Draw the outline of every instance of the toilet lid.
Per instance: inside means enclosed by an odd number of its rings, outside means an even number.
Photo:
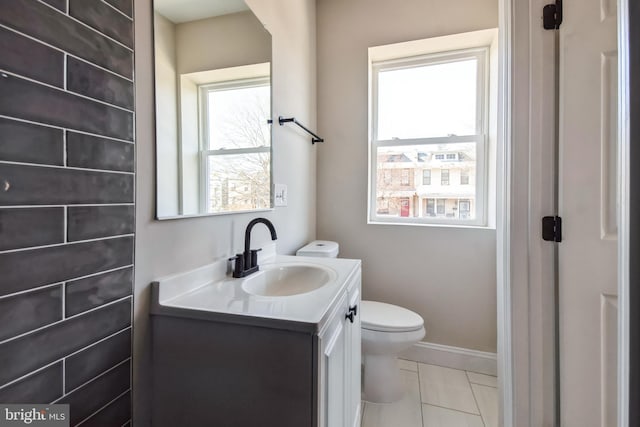
[[[408,309],[390,304],[379,302],[362,300],[361,303],[361,323],[363,329],[388,332],[404,332],[418,330],[422,328],[424,324],[422,317],[416,313]]]

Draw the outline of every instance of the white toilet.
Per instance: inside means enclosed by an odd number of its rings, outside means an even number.
[[[397,361],[398,354],[420,341],[425,335],[424,321],[420,315],[407,309],[395,305],[372,301],[361,301],[362,348],[364,369],[364,399],[370,402],[379,403],[390,403],[401,399],[405,391]],[[317,240],[310,243],[297,251],[297,256],[324,257],[337,257],[339,250],[339,246],[337,242]]]

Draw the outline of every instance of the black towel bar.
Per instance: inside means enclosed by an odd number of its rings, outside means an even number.
[[[324,142],[324,139],[320,137],[316,134],[300,123],[293,117],[289,118],[285,118],[281,116],[279,116],[278,120],[281,127],[284,123],[288,123],[291,122],[297,125],[308,133],[312,136],[312,144],[315,144],[317,142]]]

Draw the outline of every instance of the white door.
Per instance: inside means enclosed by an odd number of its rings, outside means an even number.
[[[561,427],[616,426],[616,362],[617,332],[616,169],[617,29],[615,0],[570,0],[564,2],[564,21],[560,28],[560,150],[559,213],[563,220],[563,242],[559,244],[560,369]]]

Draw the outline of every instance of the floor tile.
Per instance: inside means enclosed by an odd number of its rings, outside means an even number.
[[[486,427],[498,427],[498,394],[496,388],[477,384],[471,384],[472,389]]]
[[[419,363],[419,371],[420,389],[422,402],[433,405],[475,414],[480,414],[474,398],[472,390],[465,371]]]
[[[401,401],[390,404],[376,404],[368,402],[364,402],[364,414],[362,422],[362,427],[423,427],[422,420],[419,382],[417,373],[402,370],[401,373],[407,387],[407,392]]]
[[[418,372],[417,363],[418,362],[402,359],[398,359],[398,364],[400,369],[414,372]]]
[[[466,371],[470,383],[474,384],[478,384],[493,387],[497,387],[497,377],[478,373]]]
[[[483,422],[480,416],[425,404],[423,406],[423,427],[484,427]]]

